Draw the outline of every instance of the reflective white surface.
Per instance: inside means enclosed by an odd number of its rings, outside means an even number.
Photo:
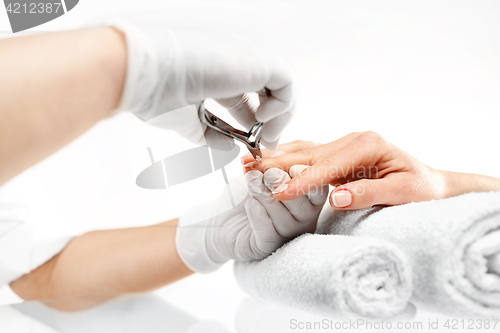
[[[202,319],[195,317],[192,313],[182,310],[155,294],[141,294],[119,298],[94,308],[78,312],[61,312],[38,302],[29,302],[17,305],[0,306],[0,331],[12,333],[123,333],[236,333],[279,333],[303,331],[310,332],[335,331],[370,332],[390,330],[402,327],[398,331],[416,332],[435,331],[439,328],[444,329],[448,318],[430,313],[419,312],[415,315],[415,310],[411,303],[405,313],[391,320],[373,321],[358,319],[335,320],[249,298],[245,299],[238,307],[237,312],[233,319],[234,329],[219,321],[209,318]],[[455,332],[465,332],[466,330],[454,329]],[[475,331],[499,331],[491,329]]]

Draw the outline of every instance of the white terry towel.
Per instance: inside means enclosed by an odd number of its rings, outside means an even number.
[[[405,252],[413,268],[414,293],[413,300],[417,307],[444,314],[470,318],[476,316],[500,318],[500,192],[487,192],[485,193],[471,193],[448,199],[410,204],[384,208],[374,208],[357,211],[336,211],[325,206],[319,221],[318,232],[323,233],[374,237],[392,242]]]
[[[396,246],[387,242],[367,237],[355,237],[328,235],[317,235],[305,234],[286,244],[269,257],[261,261],[236,262],[234,267],[237,280],[241,288],[251,295],[261,299],[335,318],[385,318],[392,317],[404,311],[412,292],[411,273],[406,258]]]

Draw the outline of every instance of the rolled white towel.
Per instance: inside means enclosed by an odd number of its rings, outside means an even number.
[[[392,317],[403,312],[411,295],[412,287],[410,267],[405,257],[397,247],[387,242],[367,237],[357,237],[305,234],[286,244],[269,257],[261,261],[235,262],[235,274],[240,287],[249,294],[261,299],[335,318],[385,318]]]
[[[401,248],[409,259],[413,268],[414,293],[413,300],[417,307],[444,314],[465,317],[500,317],[500,192],[488,192],[486,193],[471,193],[452,198],[385,208],[374,208],[357,211],[337,211],[325,207],[320,218],[318,232],[322,233],[373,237],[389,241]]]

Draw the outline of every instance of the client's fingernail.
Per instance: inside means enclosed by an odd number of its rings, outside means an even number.
[[[257,169],[253,167],[256,166],[254,165],[261,164],[255,161],[248,163],[243,166],[244,173],[246,173],[253,170],[255,170]]]
[[[337,192],[333,192],[332,196],[331,196],[333,203],[334,206],[339,208],[343,208],[348,206],[351,205],[352,201],[352,196],[350,192],[346,190],[341,190]]]
[[[240,160],[241,162],[241,164],[245,164],[245,160],[253,155],[249,154],[251,153],[246,153],[248,154],[243,155]]]
[[[287,183],[283,183],[285,184],[282,184],[275,189],[272,193],[274,194],[278,194],[283,192],[287,190],[289,186]]]
[[[252,162],[250,162],[244,165],[244,168],[253,169],[255,165],[259,164],[258,162],[254,161]]]
[[[278,157],[282,155],[287,154],[283,151],[275,151],[277,152],[273,153],[271,157],[274,158],[274,157]]]

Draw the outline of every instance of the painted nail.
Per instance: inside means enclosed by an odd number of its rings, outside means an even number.
[[[272,193],[274,194],[278,194],[283,192],[287,190],[289,186],[287,183],[284,183],[282,184],[275,189]]]
[[[346,190],[341,190],[337,192],[333,192],[332,197],[333,204],[335,207],[342,208],[349,206],[352,202],[352,196],[350,192]]]
[[[274,157],[278,157],[282,155],[287,154],[283,151],[275,151],[277,152],[273,153],[271,157],[274,158]]]

